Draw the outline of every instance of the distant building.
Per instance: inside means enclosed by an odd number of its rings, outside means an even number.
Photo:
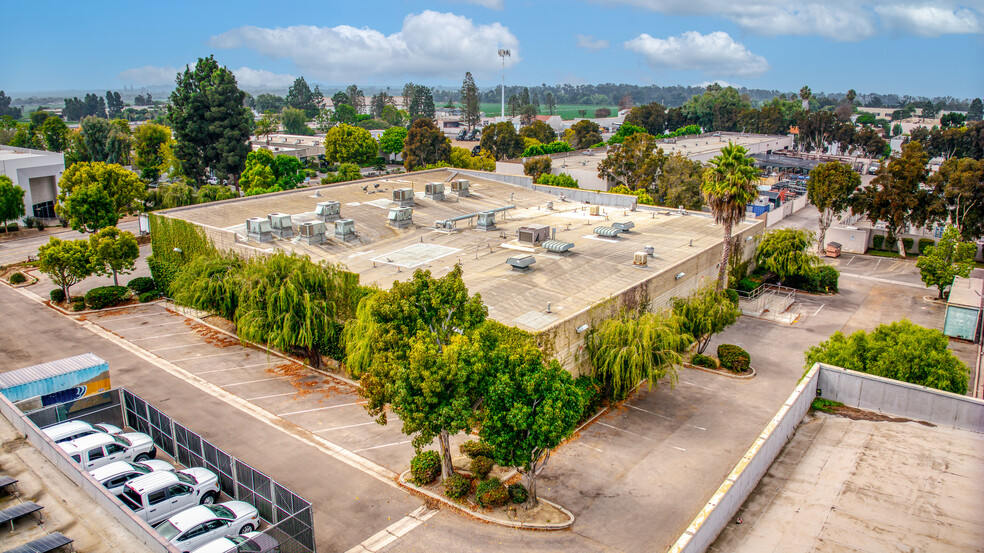
[[[54,205],[59,192],[58,183],[65,169],[64,154],[9,146],[0,146],[0,173],[9,177],[15,185],[25,190],[24,203],[26,216],[31,216],[43,219],[56,219]]]

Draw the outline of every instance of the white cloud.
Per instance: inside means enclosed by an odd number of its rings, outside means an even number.
[[[232,70],[240,87],[255,88],[282,88],[291,86],[295,80],[294,76],[287,74],[279,74],[264,70],[258,70],[247,67]]]
[[[497,10],[502,10],[504,6],[503,4],[503,0],[458,0],[467,3],[482,6],[490,9]]]
[[[718,79],[711,81],[704,81],[697,84],[695,86],[701,87],[705,88],[713,84],[716,84],[722,87],[729,87],[740,88],[740,86],[723,80]]]
[[[722,75],[727,76],[758,77],[770,68],[765,58],[751,53],[744,45],[733,40],[727,33],[719,31],[704,35],[695,31],[687,31],[680,35],[664,39],[656,38],[644,33],[624,44],[626,49],[642,54],[651,67],[678,70],[698,70],[711,76]]]
[[[973,10],[967,9],[953,10],[937,6],[921,5],[888,5],[875,7],[875,11],[881,16],[883,22],[888,28],[907,33],[930,37],[946,34],[969,34],[982,32],[981,18]]]
[[[345,25],[333,27],[299,26],[272,29],[249,26],[237,28],[211,38],[209,45],[221,49],[246,48],[274,58],[289,58],[305,76],[319,80],[350,83],[372,75],[409,75],[425,77],[460,77],[466,70],[474,73],[493,72],[502,66],[497,53],[498,48],[509,48],[512,52],[505,65],[511,67],[520,61],[518,39],[500,23],[476,24],[470,19],[450,13],[441,13],[427,10],[419,14],[410,14],[404,20],[400,31],[389,35],[367,28],[357,28]]]
[[[121,72],[117,75],[118,79],[138,85],[147,86],[174,84],[179,69],[172,67],[161,67],[148,65],[142,67],[129,69]]]
[[[596,39],[591,35],[575,34],[577,47],[589,50],[596,51],[605,49],[609,47],[609,41],[602,39]]]
[[[743,3],[730,0],[597,0],[609,4],[626,4],[666,14],[686,15],[719,16],[731,20],[750,32],[762,35],[816,35],[843,41],[856,41],[871,37],[884,28],[929,37],[947,34],[983,33],[981,21],[984,16],[984,4],[979,0],[940,0],[913,0],[901,6],[896,0],[808,0],[804,2],[793,0],[749,0]]]

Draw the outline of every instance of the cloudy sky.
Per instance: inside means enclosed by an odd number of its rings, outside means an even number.
[[[797,90],[806,83],[815,91],[840,92],[848,90],[933,96],[984,97],[984,0],[476,0],[379,0],[372,2],[309,1],[293,3],[241,1],[95,2],[34,1],[4,4],[6,26],[0,36],[0,88],[15,92],[171,84],[178,69],[209,53],[234,71],[242,87],[285,88],[297,75],[315,83],[401,86],[407,80],[430,85],[459,85],[465,71],[471,71],[482,89],[496,85],[502,75],[498,48],[509,48],[513,54],[505,60],[508,84],[573,83],[695,84],[718,81],[754,88]]]

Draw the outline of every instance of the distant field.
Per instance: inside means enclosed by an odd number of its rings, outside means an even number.
[[[568,104],[558,104],[555,109],[555,114],[560,115],[562,119],[573,119],[580,118],[579,110],[586,110],[586,117],[593,118],[595,109],[606,107],[611,110],[612,116],[617,115],[618,110],[617,106],[611,105],[590,105]],[[481,103],[481,110],[488,116],[499,116],[501,113],[501,103]],[[541,99],[540,115],[550,115]],[[508,104],[506,108],[508,115]]]

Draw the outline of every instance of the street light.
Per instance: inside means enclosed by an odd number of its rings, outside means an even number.
[[[511,56],[511,51],[508,49],[498,49],[498,55],[502,60],[502,77],[501,100],[501,116],[504,120],[505,114],[505,96],[504,94],[505,90],[504,67],[505,58]]]

